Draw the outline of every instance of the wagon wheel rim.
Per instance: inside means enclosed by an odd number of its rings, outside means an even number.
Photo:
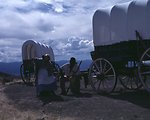
[[[142,84],[147,91],[150,92],[150,48],[148,48],[142,55],[140,59],[140,61],[138,67],[138,74]]]
[[[129,90],[136,90],[142,87],[142,84],[139,78],[137,69],[134,69],[133,71],[128,74],[124,73],[122,73],[122,74],[118,76],[120,82],[123,87]]]
[[[20,74],[21,78],[24,83],[24,84],[29,85],[33,84],[32,83],[32,82],[35,83],[35,74],[30,73],[30,71],[26,71],[26,74],[24,74],[24,65],[23,63],[20,67]]]
[[[89,69],[89,80],[91,84],[91,86],[95,92],[96,91],[98,93],[109,93],[113,92],[113,91],[115,88],[117,82],[116,78],[116,74],[114,69],[111,63],[107,60],[103,58],[98,58],[100,59],[95,59],[97,60],[93,61]]]

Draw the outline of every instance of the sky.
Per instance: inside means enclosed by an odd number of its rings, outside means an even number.
[[[13,62],[22,61],[22,47],[23,43],[27,40],[34,40],[41,43],[51,46],[53,50],[55,57],[55,61],[62,60],[67,60],[71,57],[76,57],[78,60],[91,59],[90,52],[94,50],[92,31],[92,19],[94,12],[98,9],[103,8],[110,7],[116,4],[131,1],[129,0],[0,0],[0,62]]]

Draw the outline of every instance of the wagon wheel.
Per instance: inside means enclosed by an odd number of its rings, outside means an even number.
[[[122,72],[121,75],[118,76],[119,79],[121,84],[122,84],[123,87],[129,90],[136,90],[142,87],[142,84],[139,78],[137,69],[135,67],[134,69]]]
[[[60,75],[60,67],[57,63],[53,62],[54,68],[54,73],[57,80],[58,81],[59,81]]]
[[[140,60],[138,67],[138,71],[139,77],[145,89],[149,92],[150,92],[150,48],[148,48],[143,54]]]
[[[35,83],[35,73],[32,73],[29,71],[28,70],[24,71],[24,65],[23,63],[20,67],[20,74],[23,81],[26,85],[33,85],[31,84]]]
[[[115,88],[117,82],[116,75],[115,71],[111,63],[107,60],[103,58],[99,58],[94,61],[92,63],[89,69],[89,80],[94,91],[96,91],[98,93],[102,93],[102,92],[106,93],[110,93],[113,92],[113,91]]]

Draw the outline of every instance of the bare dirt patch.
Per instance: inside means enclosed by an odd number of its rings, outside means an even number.
[[[37,98],[35,93],[35,87],[33,86],[25,86],[24,84],[16,83],[12,84],[0,85],[0,120],[149,120],[150,118],[150,94],[143,90],[131,92],[132,91],[117,92],[110,95],[98,95],[94,93],[90,86],[88,88],[84,88],[80,91],[85,94],[84,95],[80,97],[76,97],[71,95],[66,96],[62,96],[64,100],[65,101],[52,101],[44,105],[43,105],[42,101]]]

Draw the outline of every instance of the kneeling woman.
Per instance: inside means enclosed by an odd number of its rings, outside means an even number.
[[[56,79],[54,75],[55,68],[53,63],[51,62],[50,57],[48,54],[46,54],[42,56],[42,61],[40,62],[36,65],[37,67],[37,73],[36,77],[37,83],[37,96],[40,96],[43,95],[41,96],[45,95],[43,96],[47,95],[45,96],[49,95],[47,96],[55,95],[54,91],[57,89],[56,80]]]

